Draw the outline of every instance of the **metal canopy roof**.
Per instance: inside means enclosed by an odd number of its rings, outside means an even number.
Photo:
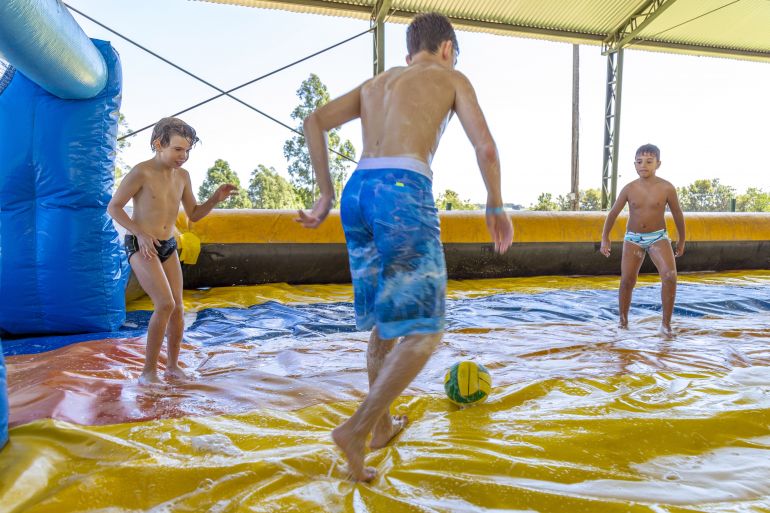
[[[415,13],[434,11],[447,15],[458,29],[583,44],[601,44],[605,53],[628,47],[651,50],[764,61],[770,61],[770,0],[198,0],[217,3],[366,19],[374,17],[379,10],[388,9],[388,21],[407,22]]]

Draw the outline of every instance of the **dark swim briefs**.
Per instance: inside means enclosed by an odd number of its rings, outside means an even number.
[[[171,239],[159,241],[159,245],[155,246],[161,263],[165,262],[177,249],[177,244],[175,238],[169,238]],[[138,241],[136,235],[126,235],[124,241],[125,250],[129,261],[133,254],[139,251]]]

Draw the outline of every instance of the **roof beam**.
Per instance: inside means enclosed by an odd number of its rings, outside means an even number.
[[[616,52],[624,47],[630,42],[646,27],[665,10],[673,4],[676,0],[651,0],[645,4],[635,13],[625,20],[616,31],[611,34],[603,41],[602,48],[602,53],[605,55]]]
[[[372,20],[374,24],[382,23],[385,17],[388,13],[392,4],[392,0],[377,0],[374,7]]]

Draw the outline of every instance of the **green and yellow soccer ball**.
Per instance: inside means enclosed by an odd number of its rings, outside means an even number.
[[[489,372],[483,365],[470,361],[464,361],[453,364],[447,371],[444,380],[444,386],[446,394],[451,401],[460,406],[464,406],[484,402],[491,391],[491,378]]]

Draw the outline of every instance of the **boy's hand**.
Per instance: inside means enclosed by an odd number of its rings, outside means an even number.
[[[683,240],[678,240],[676,246],[675,257],[681,257],[685,252],[685,241]]]
[[[228,198],[231,194],[237,190],[237,186],[230,184],[223,184],[216,190],[212,196],[215,202],[219,203],[223,201]]]
[[[139,249],[140,254],[147,260],[157,257],[157,248],[160,244],[157,239],[148,235],[144,233],[136,233]]]
[[[308,215],[302,210],[298,210],[298,218],[295,218],[295,221],[301,224],[306,228],[317,228],[326,218],[331,208],[333,198],[321,196],[315,203],[311,211]]]
[[[495,246],[495,251],[500,254],[504,253],[508,250],[512,243],[513,231],[513,227],[509,215],[500,206],[492,209],[488,208],[486,214],[486,224]]]
[[[611,244],[609,239],[607,238],[603,238],[601,242],[600,253],[602,253],[605,257],[609,257],[611,252]]]

